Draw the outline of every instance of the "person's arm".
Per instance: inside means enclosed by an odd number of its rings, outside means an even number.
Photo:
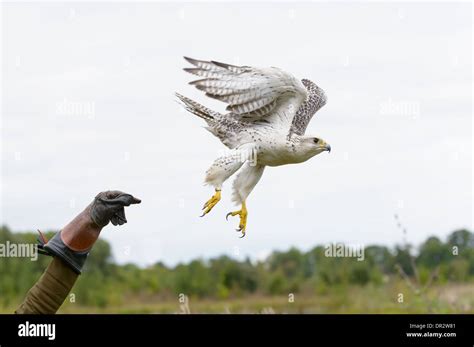
[[[16,314],[54,314],[61,306],[78,278],[79,274],[66,265],[64,261],[55,257],[40,278],[28,292],[22,304],[15,311]]]
[[[48,242],[43,245],[43,251],[55,257],[38,281],[28,292],[23,302],[14,313],[21,314],[55,314],[66,298],[81,272],[88,255],[93,245],[99,236],[101,230],[111,221],[113,225],[121,225],[127,222],[125,215],[124,207],[142,202],[131,195],[118,191],[107,191],[97,195],[91,204],[59,232]]]

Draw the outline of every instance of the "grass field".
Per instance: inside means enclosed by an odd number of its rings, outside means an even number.
[[[117,265],[113,262],[110,245],[102,239],[97,242],[88,262],[89,267],[76,283],[59,313],[414,313],[474,313],[474,234],[465,229],[452,232],[445,241],[435,237],[430,237],[418,247],[416,255],[409,244],[392,248],[381,246],[369,246],[365,248],[365,262],[346,257],[327,257],[323,246],[317,246],[305,253],[293,248],[286,251],[274,252],[262,262],[240,261],[224,256],[206,260],[198,259],[169,268],[160,262],[145,268],[132,264]],[[43,257],[34,263],[24,261],[20,258],[10,257],[0,261],[0,312],[6,313],[13,312],[31,287],[38,279],[51,260]],[[0,229],[0,240],[33,243],[36,235],[32,233],[12,233],[6,226]]]
[[[188,298],[188,304],[179,301],[178,297],[174,300],[146,296],[124,298],[125,304],[100,308],[96,307],[87,307],[66,301],[59,313],[340,313],[474,313],[474,283],[437,285],[432,287],[424,293],[416,295],[403,281],[379,286],[359,286],[323,288],[313,295],[305,294],[294,294],[294,302],[289,302],[289,296],[266,296],[254,295],[222,300]],[[14,311],[14,307],[2,308],[3,313],[8,313]],[[403,294],[403,302],[398,302],[400,294]]]

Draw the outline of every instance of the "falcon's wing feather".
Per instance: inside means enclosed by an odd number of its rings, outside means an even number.
[[[327,98],[325,92],[313,82],[304,78],[302,82],[308,91],[308,97],[306,101],[300,106],[296,113],[294,117],[290,128],[289,135],[295,134],[300,135],[304,135],[306,129],[314,114],[327,103]]]
[[[195,66],[194,68],[184,68],[188,72],[204,78],[189,83],[197,88],[205,92],[207,96],[228,103],[227,110],[240,119],[260,120],[269,115],[276,109],[280,100],[284,97],[293,96],[295,100],[295,105],[299,105],[307,98],[307,91],[301,82],[291,75],[277,68],[257,68],[246,66],[238,66],[212,61],[203,61],[185,57],[188,62]]]

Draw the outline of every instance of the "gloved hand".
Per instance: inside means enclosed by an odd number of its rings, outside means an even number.
[[[99,236],[101,229],[111,221],[113,225],[122,225],[127,222],[124,207],[139,203],[142,201],[129,194],[118,191],[108,191],[99,193],[91,203],[77,216],[48,242],[45,240],[44,236],[40,233],[41,238],[39,247],[45,252],[49,254],[60,258],[76,272],[80,274],[90,250]]]
[[[124,193],[120,191],[105,191],[107,192],[102,192],[97,195],[91,205],[90,215],[95,224],[101,227],[105,226],[111,221],[113,225],[122,225],[127,223],[124,207],[133,204],[137,204],[141,202],[141,200],[136,198],[129,194]]]

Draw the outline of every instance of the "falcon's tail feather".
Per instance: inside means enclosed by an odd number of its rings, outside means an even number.
[[[175,93],[176,97],[180,100],[182,105],[184,106],[186,110],[202,118],[210,125],[214,124],[217,120],[220,114],[182,95],[178,93]]]

